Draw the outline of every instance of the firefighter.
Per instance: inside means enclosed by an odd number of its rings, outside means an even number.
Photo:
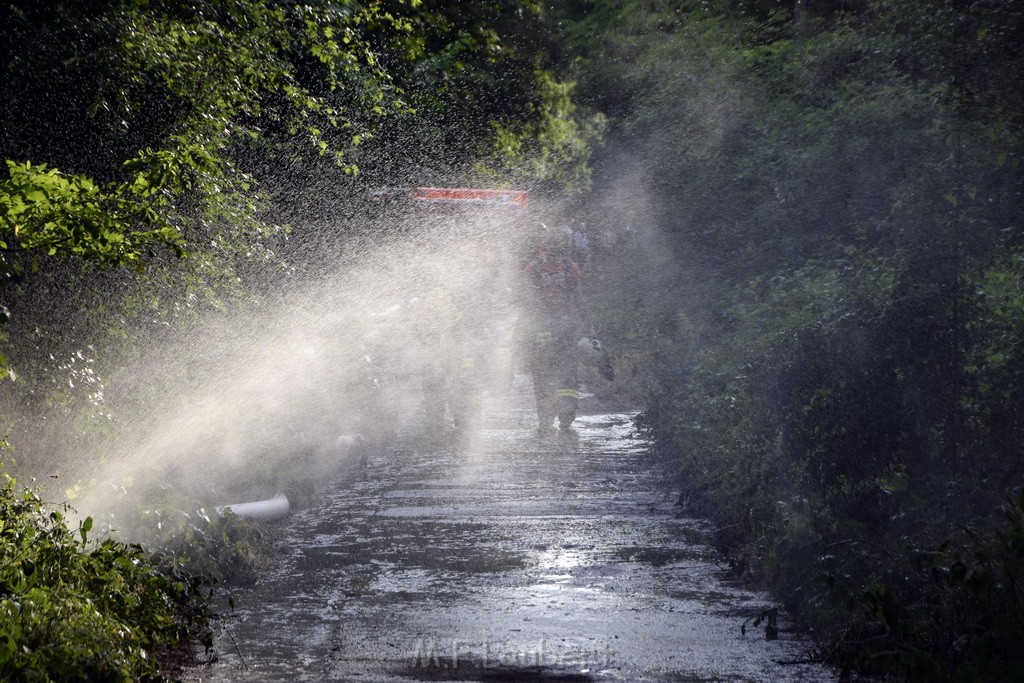
[[[488,246],[486,238],[473,234],[459,242],[457,252],[463,268],[457,275],[443,268],[433,274],[422,298],[418,300],[415,332],[423,353],[422,378],[425,406],[426,430],[429,435],[440,436],[444,431],[446,407],[457,432],[465,433],[473,430],[480,418],[483,394],[490,381],[492,359],[499,335],[495,328],[495,293],[499,288],[496,282],[497,267],[493,249]]]
[[[430,289],[417,304],[416,335],[423,354],[421,368],[424,399],[425,430],[428,437],[437,438],[443,436],[446,407],[457,432],[465,432],[472,429],[480,414],[483,382],[482,377],[483,366],[480,349],[468,319],[471,312],[462,307],[450,287],[438,285]]]
[[[582,293],[582,283],[579,265],[573,261],[574,234],[569,226],[561,226],[553,230],[545,230],[534,258],[527,264],[525,272],[530,294],[526,308],[526,338],[529,369],[532,375],[540,435],[552,433],[556,416],[560,431],[571,433],[580,394],[578,341],[583,331],[593,337],[593,324],[588,305]]]

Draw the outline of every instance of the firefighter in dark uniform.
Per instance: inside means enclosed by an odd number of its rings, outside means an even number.
[[[459,257],[465,268],[456,277],[447,272],[439,274],[420,302],[416,327],[417,336],[425,352],[422,369],[426,428],[429,435],[438,436],[444,432],[446,406],[457,432],[464,433],[472,431],[480,420],[483,393],[488,387],[495,346],[499,345],[495,317],[495,292],[499,290],[494,250],[488,246],[486,236],[473,236],[460,244]]]
[[[572,260],[573,232],[567,225],[544,233],[535,256],[526,267],[525,272],[529,293],[525,314],[528,362],[533,381],[539,430],[542,435],[551,432],[556,416],[561,431],[571,432],[577,409],[580,393],[578,342],[583,331],[593,336],[593,326],[590,312],[582,292],[582,282],[579,265]]]

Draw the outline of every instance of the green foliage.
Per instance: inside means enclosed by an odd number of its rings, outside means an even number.
[[[799,3],[735,2],[672,3],[595,0],[569,4],[564,11],[575,56],[579,98],[609,116],[606,152],[595,160],[594,188],[613,193],[619,183],[642,189],[653,231],[668,235],[693,286],[662,288],[644,306],[663,313],[646,321],[650,332],[689,352],[660,355],[659,381],[641,419],[692,508],[716,521],[718,540],[737,568],[757,573],[823,639],[823,655],[847,668],[925,678],[1012,678],[1019,666],[1009,645],[1024,636],[1019,620],[993,618],[980,592],[972,606],[952,599],[966,584],[934,592],[931,574],[916,569],[945,538],[975,570],[1007,590],[1016,560],[993,514],[1007,494],[1023,486],[1020,331],[1024,119],[1020,99],[1024,12],[1008,3],[928,2]],[[970,527],[1001,559],[985,564],[956,529]],[[979,633],[1000,646],[974,650],[966,645]],[[659,323],[674,318],[690,323],[676,327]]]
[[[569,86],[546,67],[552,37],[537,3],[480,2],[465,6],[433,1],[273,3],[221,0],[198,3],[119,0],[92,6],[11,1],[0,6],[0,119],[0,158],[14,160],[19,171],[0,188],[0,235],[13,251],[1,252],[5,270],[16,275],[6,301],[13,315],[5,351],[34,397],[56,372],[48,360],[80,352],[83,343],[114,345],[148,333],[152,320],[172,324],[210,306],[220,306],[263,284],[269,270],[284,278],[301,264],[284,262],[296,250],[307,259],[334,248],[308,232],[298,236],[280,222],[350,212],[365,188],[351,181],[357,170],[369,183],[430,182],[470,175],[477,157],[491,153],[499,136],[514,136],[520,148],[511,167],[524,171],[538,167],[542,183],[586,185],[588,144],[594,137],[574,115]],[[143,273],[128,281],[118,270],[125,265]],[[46,338],[42,345],[25,343],[37,332]],[[410,177],[410,169],[427,169],[429,177]],[[52,321],[47,312],[72,308]],[[95,266],[114,269],[97,278]]]
[[[248,262],[284,270],[274,250],[287,231],[266,218],[267,204],[254,179],[237,162],[254,148],[287,142],[345,166],[342,155],[357,144],[368,113],[401,110],[404,106],[369,43],[374,31],[407,31],[406,23],[375,5],[319,3],[286,6],[228,0],[205,3],[153,3],[125,0],[91,8],[73,4],[4,3],[0,10],[3,75],[0,79],[0,158],[9,159],[7,177],[0,181],[0,263],[11,313],[5,354],[24,380],[27,394],[38,397],[54,369],[47,360],[81,352],[83,338],[110,342],[94,330],[106,326],[118,344],[129,338],[139,317],[175,319],[240,293]],[[123,266],[136,271],[136,288],[124,287]],[[45,334],[45,350],[27,339]],[[97,277],[96,268],[114,272]]]
[[[231,584],[251,584],[257,580],[265,569],[270,548],[266,530],[259,524],[228,513],[179,523],[181,529],[167,542],[161,543],[161,553],[173,558],[190,572],[197,575],[210,576]]]
[[[174,508],[181,502],[175,499],[160,509],[151,505],[140,510],[131,509],[130,514],[135,517],[118,524],[119,532],[129,536],[147,539],[147,547],[152,549],[155,558],[162,563],[175,566],[191,575],[211,577],[217,581],[233,585],[251,584],[259,578],[259,572],[264,569],[270,552],[268,531],[259,523],[230,514],[209,514],[201,507],[188,514]]]
[[[241,147],[262,140],[299,139],[338,160],[367,133],[357,121],[371,110],[400,109],[404,106],[368,42],[373,31],[406,31],[406,22],[372,5],[317,3],[288,7],[227,0],[205,4],[117,2],[94,14],[63,5],[48,12],[32,3],[7,5],[10,18],[5,37],[12,50],[1,105],[8,119],[0,150],[10,158],[26,158],[76,172],[62,186],[63,175],[20,172],[5,189],[7,227],[40,235],[38,247],[63,244],[61,231],[75,231],[75,219],[92,229],[93,241],[102,233],[127,234],[126,223],[161,224],[163,240],[189,241],[206,256],[211,230],[224,222],[252,225],[260,208],[252,179],[239,171],[231,157]],[[86,111],[59,112],[70,135],[88,135],[92,146],[107,147],[102,156],[78,154],[75,142],[39,129],[40,119],[54,118],[53,103],[35,97],[42,90],[82,104]],[[75,254],[109,264],[139,256],[130,249],[116,257],[82,246],[80,239]],[[56,45],[67,51],[73,43],[90,47],[91,59],[48,52]],[[24,205],[25,196],[56,192],[49,205]],[[40,64],[53,65],[41,82]],[[78,169],[94,169],[82,178]],[[42,235],[45,226],[56,234]]]
[[[953,543],[946,543],[932,555],[930,572],[942,595],[928,597],[933,635],[955,658],[965,663],[966,676],[987,680],[1013,680],[1024,676],[1024,662],[1016,636],[1024,630],[1024,595],[1020,592],[1024,584],[1024,490],[1014,499],[1002,507],[1002,523],[965,529]]]
[[[153,188],[145,175],[140,173],[129,185],[102,190],[89,178],[82,176],[67,177],[55,169],[7,161],[9,178],[0,184],[0,216],[6,224],[6,240],[0,240],[0,250],[34,252],[51,256],[62,254],[72,255],[103,266],[128,265],[141,262],[145,248],[154,244],[166,244],[177,248],[179,255],[183,254],[180,233],[166,221],[150,200],[161,187]],[[21,275],[16,265],[8,270],[7,275]],[[0,262],[0,268],[6,267],[6,262]]]
[[[964,528],[936,547],[924,547],[900,559],[902,566],[896,567],[881,545],[864,544],[860,550],[843,552],[847,558],[881,565],[870,584],[841,589],[839,596],[846,611],[833,610],[832,617],[844,619],[844,631],[823,644],[845,671],[856,669],[877,674],[900,672],[909,680],[1017,680],[1024,671],[1024,661],[1016,644],[1022,628],[1020,586],[1024,576],[1024,506],[1020,493],[1002,507],[1000,518],[986,520],[984,524]],[[829,588],[835,590],[839,582],[834,578]]]
[[[50,5],[14,0],[0,6],[0,159],[12,160],[0,184],[0,259],[6,323],[0,336],[0,376],[18,376],[17,384],[8,384],[0,414],[18,424],[10,434],[14,445],[34,452],[22,461],[40,474],[48,465],[45,438],[90,440],[115,413],[103,403],[103,387],[122,362],[212,309],[235,305],[320,260],[330,260],[354,222],[349,219],[371,185],[466,181],[585,186],[591,132],[574,109],[569,84],[549,69],[552,36],[536,3],[479,2],[466,5],[428,1],[272,3],[229,0],[154,3],[138,0]],[[521,172],[517,177],[481,180],[475,161],[492,153],[502,130],[521,146],[507,168]],[[51,436],[54,413],[73,417],[72,437]],[[309,222],[343,216],[333,230],[306,230]],[[79,381],[76,358],[90,362],[91,381]],[[543,178],[526,177],[534,167]]]
[[[571,82],[560,82],[552,72],[545,70],[538,73],[538,102],[534,106],[534,116],[513,128],[496,121],[492,124],[496,133],[495,150],[491,159],[481,163],[480,171],[518,187],[549,188],[565,194],[579,193],[590,189],[591,181],[589,162],[591,153],[600,140],[607,123],[605,116],[598,113],[584,119],[577,112],[577,106],[572,97],[575,84]]]
[[[1023,338],[1022,317],[1024,310],[1024,253],[1016,251],[973,279],[979,306],[988,324],[988,334],[977,344],[968,372],[981,374],[981,390],[985,398],[991,401],[1017,400],[1016,387],[1020,386],[1022,355],[1021,342]]]
[[[11,680],[134,680],[160,677],[160,660],[174,650],[187,648],[196,637],[208,641],[207,580],[184,573],[170,564],[159,568],[139,547],[109,540],[89,541],[92,519],[87,517],[71,530],[63,513],[48,509],[35,491],[19,488],[7,474],[0,495],[0,674]]]
[[[303,268],[334,257],[368,185],[480,178],[477,160],[514,141],[515,153],[493,164],[514,175],[499,181],[577,190],[589,183],[587,158],[600,133],[601,117],[583,115],[572,99],[572,84],[552,69],[553,36],[540,3],[497,0],[464,4],[427,0],[268,2],[245,0],[112,0],[95,3],[45,3],[10,0],[0,6],[0,159],[9,160],[0,181],[0,281],[5,307],[0,308],[0,377],[19,380],[5,385],[0,420],[18,450],[21,469],[37,474],[65,467],[49,459],[96,443],[137,406],[106,403],[107,378],[210,309],[239,304]],[[60,520],[47,518],[37,499],[20,519],[63,550],[61,572],[47,574],[6,602],[11,625],[5,675],[65,678],[129,679],[156,675],[153,652],[174,645],[174,624],[192,627],[193,583],[159,583],[188,569],[241,581],[252,578],[265,542],[257,525],[197,512],[172,518],[149,509],[165,575],[135,546],[86,543],[90,530],[83,524],[80,538],[63,534]],[[131,608],[92,609],[102,598],[87,591],[119,581],[131,586]],[[303,230],[311,219],[332,219],[330,231]],[[153,385],[136,393],[139,404],[168,387]],[[95,586],[81,584],[87,569],[97,575]]]

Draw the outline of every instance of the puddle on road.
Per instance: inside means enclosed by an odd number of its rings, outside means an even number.
[[[490,406],[480,438],[472,450],[435,453],[407,448],[396,456],[371,459],[364,480],[342,483],[325,492],[319,505],[291,516],[283,535],[290,540],[276,569],[251,589],[233,591],[238,607],[218,641],[219,661],[191,673],[194,680],[468,680],[472,681],[709,680],[826,680],[834,677],[831,671],[811,665],[783,666],[777,661],[805,659],[809,644],[786,632],[778,642],[739,633],[740,622],[772,603],[767,596],[726,586],[713,551],[700,541],[707,534],[701,521],[679,518],[661,474],[644,468],[644,441],[634,437],[631,414],[591,415],[579,419],[577,439],[537,439],[529,408],[529,384],[520,382],[511,403]]]

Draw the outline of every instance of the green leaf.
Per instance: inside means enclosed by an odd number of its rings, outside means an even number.
[[[81,522],[79,528],[79,532],[81,539],[83,545],[87,543],[88,532],[92,529],[93,525],[93,521],[92,517],[86,517],[86,519]]]
[[[12,658],[17,648],[17,643],[11,635],[7,633],[0,634],[0,664],[4,664]]]

